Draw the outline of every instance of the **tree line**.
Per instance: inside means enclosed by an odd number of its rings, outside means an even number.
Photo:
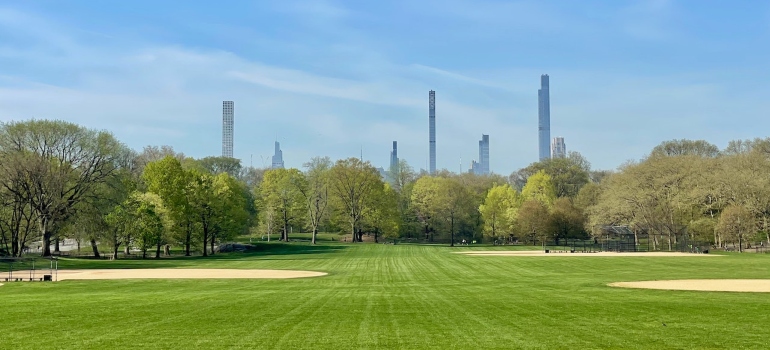
[[[458,242],[542,243],[601,236],[607,226],[624,226],[636,233],[647,233],[662,237],[658,249],[670,248],[682,235],[719,246],[769,240],[767,223],[770,212],[770,138],[732,142],[723,150],[705,141],[678,140],[663,142],[642,160],[626,162],[615,171],[597,171],[576,151],[565,157],[538,161],[507,176],[458,174],[443,170],[431,176],[423,171],[417,172],[403,159],[383,176],[370,163],[354,157],[333,161],[327,157],[314,157],[298,169],[261,169],[242,166],[239,160],[223,157],[189,158],[167,146],[148,146],[137,153],[115,139],[112,134],[61,121],[33,120],[3,123],[0,130],[0,251],[15,257],[35,248],[33,242],[39,241],[41,256],[55,253],[62,238],[73,238],[88,243],[96,256],[107,254],[117,258],[119,252],[134,250],[160,257],[169,245],[180,248],[186,253],[213,254],[217,245],[244,234],[277,235],[286,242],[294,231],[310,232],[314,245],[319,232],[339,233],[350,242],[397,240],[454,244]]]

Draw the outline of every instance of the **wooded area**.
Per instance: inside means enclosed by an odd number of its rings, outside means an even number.
[[[261,169],[242,166],[237,159],[218,157],[193,159],[166,146],[148,146],[139,152],[129,149],[108,132],[89,129],[63,121],[33,120],[0,124],[0,254],[18,257],[25,253],[56,254],[59,241],[68,238],[89,244],[95,256],[107,254],[115,258],[131,249],[160,258],[166,245],[182,248],[186,254],[213,254],[217,245],[241,235],[280,234],[282,240],[291,240],[291,232],[311,232],[314,244],[318,232],[339,232],[349,242],[392,240],[447,243],[468,242],[543,244],[568,239],[589,239],[610,226],[623,226],[634,232],[664,237],[667,244],[655,245],[655,249],[669,249],[682,236],[719,247],[737,244],[738,248],[770,240],[767,228],[770,204],[770,138],[731,142],[723,151],[705,141],[676,140],[661,143],[644,159],[623,164],[616,172],[591,170],[590,163],[576,151],[565,157],[536,162],[507,176],[456,174],[443,170],[434,176],[416,172],[403,160],[383,178],[370,163],[354,158],[333,161],[327,157],[316,157],[304,164],[303,169]]]

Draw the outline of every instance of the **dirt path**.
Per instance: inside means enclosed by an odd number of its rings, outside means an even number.
[[[234,269],[95,269],[93,270],[59,270],[55,278],[60,281],[65,280],[92,280],[115,279],[285,279],[294,278],[315,277],[327,275],[325,272],[286,270],[256,270]]]
[[[585,253],[580,252],[572,253],[553,253],[555,252],[547,253],[543,251],[468,251],[458,253],[474,256],[512,256],[555,257],[705,257],[718,256],[720,255],[701,254],[674,252],[607,252]]]
[[[770,280],[766,279],[705,279],[701,280],[672,280],[650,281],[626,282],[616,282],[608,285],[614,287],[629,288],[656,289],[671,290],[708,291],[743,292],[770,292]]]

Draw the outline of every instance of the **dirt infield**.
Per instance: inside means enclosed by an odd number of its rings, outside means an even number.
[[[672,280],[650,281],[626,282],[618,282],[607,284],[612,287],[650,289],[673,290],[702,291],[746,292],[770,292],[770,280],[766,279],[705,279],[701,280]]]
[[[234,269],[95,269],[91,270],[59,270],[56,276],[57,281],[68,280],[94,280],[117,279],[281,279],[315,277],[327,275],[325,272],[286,270],[256,270]]]
[[[543,251],[469,251],[467,252],[459,252],[457,253],[473,256],[511,256],[534,257],[699,257],[720,256],[718,255],[700,254],[673,252],[607,252],[585,253],[580,252],[572,253],[567,252],[563,253],[554,253],[556,252],[546,253]]]

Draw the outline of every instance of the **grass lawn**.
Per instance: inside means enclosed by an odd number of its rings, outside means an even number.
[[[133,268],[170,267],[303,269],[329,272],[329,276],[294,280],[148,280],[66,281],[54,283],[6,283],[0,290],[0,349],[88,349],[145,348],[149,349],[276,348],[349,349],[353,348],[526,349],[646,348],[650,349],[717,348],[770,348],[770,294],[641,290],[606,287],[606,283],[618,281],[693,278],[770,278],[770,254],[733,254],[722,257],[607,257],[484,257],[459,255],[454,252],[480,248],[415,245],[335,244],[270,244],[268,248],[252,254],[235,254],[160,260],[62,260],[59,268]]]

